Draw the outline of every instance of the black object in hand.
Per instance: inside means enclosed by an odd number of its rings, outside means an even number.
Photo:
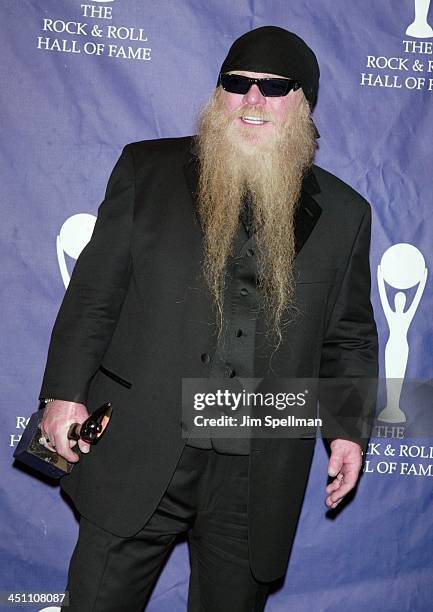
[[[94,411],[82,424],[75,423],[70,426],[68,433],[68,439],[78,440],[80,439],[92,445],[95,444],[102,435],[110,419],[112,412],[111,402],[107,402]]]

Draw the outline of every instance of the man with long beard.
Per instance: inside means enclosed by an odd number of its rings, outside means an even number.
[[[369,244],[370,240],[370,207],[357,192],[313,164],[317,132],[310,116],[317,97],[319,70],[314,53],[299,37],[280,28],[266,27],[249,32],[234,42],[222,66],[216,91],[200,117],[198,137],[146,141],[126,146],[110,178],[91,241],[78,260],[53,331],[40,399],[48,398],[42,423],[46,445],[77,465],[60,483],[81,514],[79,537],[70,564],[68,586],[72,610],[129,611],[142,610],[177,534],[188,533],[191,564],[188,605],[190,611],[235,612],[263,610],[271,582],[284,574],[295,534],[314,449],[315,438],[279,439],[193,438],[181,417],[182,379],[192,378],[377,377],[377,335],[370,300]],[[337,437],[325,429],[331,449],[326,505],[334,509],[357,482],[367,439],[356,434]],[[108,399],[115,405],[112,421],[95,448],[79,440],[79,458],[66,435],[71,422],[82,422],[92,410]],[[354,407],[339,403],[328,408],[336,420]]]

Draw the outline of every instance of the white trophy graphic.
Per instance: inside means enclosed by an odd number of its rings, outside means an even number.
[[[70,279],[70,275],[67,268],[66,262],[65,253],[70,257],[76,260],[91,238],[96,220],[96,216],[86,213],[79,213],[68,218],[63,224],[56,241],[57,255],[60,271],[66,289],[68,287]]]
[[[415,17],[413,22],[407,27],[406,34],[412,37],[419,38],[428,38],[433,37],[433,28],[428,24],[427,18],[431,0],[414,0],[415,8]]]
[[[385,350],[385,368],[387,399],[387,403],[384,409],[379,414],[378,419],[385,422],[398,423],[406,421],[406,416],[400,407],[400,398],[409,355],[409,347],[407,339],[408,330],[420,301],[426,284],[427,272],[423,255],[417,248],[410,244],[404,243],[398,243],[387,249],[383,255],[377,270],[378,285],[380,298],[389,327],[389,337]],[[403,290],[411,288],[418,284],[416,292],[411,304],[405,311],[407,297]],[[393,288],[398,290],[394,297],[394,309],[390,306],[385,286],[385,282]]]

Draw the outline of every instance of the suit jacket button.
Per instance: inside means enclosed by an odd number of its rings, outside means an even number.
[[[208,364],[210,361],[210,355],[207,353],[202,353],[201,356],[201,360],[204,364]]]

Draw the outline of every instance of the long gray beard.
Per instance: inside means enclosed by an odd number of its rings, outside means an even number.
[[[227,260],[232,254],[234,236],[238,226],[240,210],[246,195],[250,195],[258,252],[258,282],[261,289],[260,305],[265,315],[267,336],[278,346],[282,340],[282,329],[293,317],[296,312],[294,302],[295,284],[293,270],[295,252],[294,215],[300,199],[303,178],[312,164],[316,148],[316,132],[306,99],[294,116],[288,118],[269,141],[257,146],[249,140],[252,131],[246,126],[234,124],[234,118],[252,113],[267,118],[273,118],[260,107],[243,107],[232,113],[226,111],[221,98],[221,90],[217,89],[200,116],[198,135],[200,170],[198,193],[198,210],[204,234],[204,273],[215,304],[219,336],[224,326],[224,297]]]

